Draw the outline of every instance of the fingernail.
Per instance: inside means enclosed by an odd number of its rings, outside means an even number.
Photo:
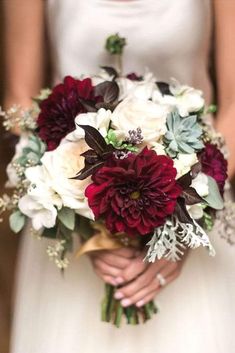
[[[114,298],[118,300],[123,298],[124,297],[123,293],[119,292],[117,292],[114,294]]]
[[[138,307],[142,307],[144,305],[144,301],[142,300],[141,300],[137,302],[136,305]]]
[[[122,284],[124,281],[125,280],[121,277],[117,277],[115,280],[117,284]]]
[[[124,307],[130,306],[131,305],[131,301],[128,299],[124,299],[121,301],[121,305]]]
[[[116,287],[118,284],[115,279],[113,279],[110,281],[112,285]]]

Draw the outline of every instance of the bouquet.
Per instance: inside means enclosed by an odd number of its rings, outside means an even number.
[[[43,90],[38,97],[34,98],[32,108],[26,111],[16,106],[2,114],[6,129],[10,129],[16,122],[23,130],[13,158],[7,169],[8,179],[7,186],[13,188],[11,195],[3,195],[0,201],[1,211],[10,210],[10,227],[16,233],[21,231],[27,221],[31,221],[31,231],[36,235],[53,239],[47,250],[50,257],[62,271],[68,266],[67,252],[72,249],[74,237],[78,234],[83,240],[79,253],[122,247],[128,245],[147,250],[143,261],[153,262],[164,257],[172,261],[179,261],[187,248],[206,247],[212,256],[215,252],[208,235],[214,224],[222,219],[229,237],[229,219],[227,213],[233,214],[231,204],[224,202],[224,192],[227,175],[226,151],[222,137],[216,133],[207,117],[214,107],[207,108],[201,91],[180,83],[173,79],[167,83],[158,81],[150,71],[141,76],[134,73],[125,76],[121,74],[120,59],[125,40],[115,35],[107,39],[106,47],[112,55],[116,55],[119,65],[118,69],[104,66],[99,75],[79,79],[69,76],[51,90]],[[120,326],[123,315],[131,325],[148,320],[158,310],[153,301],[141,308],[133,306],[124,309],[114,297],[115,287],[106,284],[106,294],[102,306],[102,319]]]

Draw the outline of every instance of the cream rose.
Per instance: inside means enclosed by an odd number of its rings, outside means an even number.
[[[72,179],[84,166],[84,158],[79,155],[86,151],[88,147],[83,139],[77,142],[69,142],[62,144],[54,150],[49,152],[46,152],[42,159],[42,164],[47,171],[51,182],[51,186],[58,194],[61,198],[64,206],[74,209],[79,214],[91,219],[93,219],[93,214],[88,205],[84,193],[86,187],[90,182],[90,177],[82,181]]]
[[[112,116],[112,126],[116,131],[117,135],[123,138],[125,138],[130,130],[134,130],[138,127],[141,129],[144,142],[157,142],[161,136],[165,135],[166,129],[166,118],[168,113],[167,109],[163,106],[158,105],[149,100],[145,101],[134,98],[127,98],[120,103],[115,109]]]

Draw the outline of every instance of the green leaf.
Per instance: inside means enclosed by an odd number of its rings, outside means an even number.
[[[91,238],[94,234],[94,230],[91,225],[91,221],[88,219],[82,216],[78,216],[77,214],[78,221],[76,225],[76,232],[83,240],[87,240]]]
[[[56,226],[52,228],[45,228],[43,231],[41,236],[46,238],[55,239],[56,239],[57,235],[57,226]]]
[[[74,230],[75,224],[75,214],[74,210],[71,209],[66,207],[63,207],[58,213],[58,218],[65,227],[71,230]]]
[[[211,208],[218,210],[219,210],[223,209],[224,205],[224,202],[219,190],[218,186],[214,178],[207,176],[208,178],[208,184],[209,192],[208,196],[204,197],[203,198]]]
[[[9,220],[11,230],[16,233],[20,232],[24,226],[26,218],[24,214],[23,214],[18,210],[16,211],[10,215]]]

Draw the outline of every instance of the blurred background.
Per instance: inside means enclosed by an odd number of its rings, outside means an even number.
[[[8,353],[10,325],[13,284],[14,269],[15,267],[17,250],[19,242],[19,237],[9,231],[8,222],[7,220],[0,224],[0,353]],[[6,165],[12,154],[12,139],[4,133],[0,122],[0,195],[3,191],[3,187],[6,179],[5,170]],[[4,80],[3,53],[3,22],[2,1],[0,1],[0,105],[1,107],[3,102]]]

